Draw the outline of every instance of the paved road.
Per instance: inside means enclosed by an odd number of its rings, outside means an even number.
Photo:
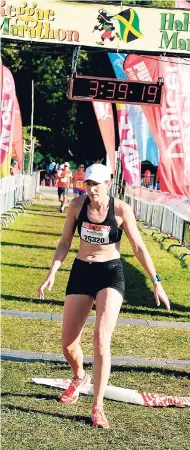
[[[157,321],[146,319],[121,318],[118,318],[117,325],[133,325],[147,327],[171,328],[190,329],[190,323],[188,322],[161,321]],[[12,316],[21,318],[34,319],[53,320],[58,321],[62,321],[62,315],[49,313],[37,312],[11,310],[1,309],[1,316]],[[86,323],[95,323],[97,317],[93,316],[89,316]]]
[[[55,198],[56,201],[58,197],[57,194],[57,187],[40,186],[39,191],[41,193],[46,197],[50,197]],[[73,195],[73,190],[71,189],[69,189],[67,196],[70,197],[74,196]]]
[[[190,361],[186,360],[172,360],[152,358],[142,358],[123,356],[112,356],[111,361],[112,366],[119,366],[117,365],[126,366],[136,366],[145,367],[149,366],[171,368],[177,367],[178,368],[190,368]],[[39,352],[41,353],[18,350],[2,349],[1,358],[3,360],[19,361],[28,362],[49,362],[53,363],[58,362],[63,363],[67,363],[67,362],[63,355],[60,354],[47,352],[48,353]],[[84,363],[89,364],[93,364],[93,356],[85,356],[84,359]]]

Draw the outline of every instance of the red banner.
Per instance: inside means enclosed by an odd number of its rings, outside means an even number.
[[[22,121],[17,97],[15,100],[14,123],[13,142],[12,146],[15,153],[18,164],[18,169],[19,167],[20,172],[22,172],[23,166],[23,156],[24,152],[23,143]]]
[[[184,0],[175,0],[175,7],[178,8],[190,9],[190,5],[188,1]]]
[[[115,136],[114,119],[113,115],[112,104],[111,103],[97,102],[93,102],[93,104],[96,116],[102,137],[104,143],[105,149],[109,157],[113,175],[115,174]]]
[[[14,117],[15,95],[15,86],[13,77],[9,69],[3,66],[3,78],[2,89],[0,121],[1,123],[0,146],[0,161],[1,177],[8,176],[10,172],[10,163],[12,151],[13,130],[14,122]]]
[[[190,65],[184,59],[169,57],[164,58],[130,55],[125,59],[124,68],[130,80],[134,80],[157,81],[159,77],[164,77],[164,83],[162,105],[161,107],[146,106],[142,106],[143,111],[146,116],[154,138],[160,152],[160,186],[161,190],[190,197],[190,95]]]
[[[129,119],[128,111],[125,105],[120,104],[116,104],[117,109],[119,132],[120,140],[121,162],[122,160],[123,176],[125,181],[129,184],[135,186],[140,186],[141,182],[141,169],[136,139],[134,135],[132,126]]]

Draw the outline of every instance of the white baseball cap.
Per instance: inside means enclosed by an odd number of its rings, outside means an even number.
[[[107,167],[107,166],[100,164],[93,164],[86,169],[86,172],[85,181],[90,180],[97,182],[97,183],[101,183],[105,181],[110,181],[111,175],[109,170]]]
[[[65,162],[64,165],[68,167],[70,167],[70,166],[69,162]]]

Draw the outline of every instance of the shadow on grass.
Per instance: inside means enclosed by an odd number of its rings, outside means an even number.
[[[31,224],[24,223],[23,226],[31,227],[40,228],[46,229],[48,228],[53,229],[51,228],[55,229],[56,228],[53,223],[51,226],[45,225],[39,225],[38,223],[34,224],[29,223]],[[10,231],[10,228],[9,229]]]
[[[176,377],[187,378],[189,377],[189,370],[186,371],[184,368],[183,371],[171,368],[164,368],[156,366],[149,367],[145,366],[137,366],[139,367],[131,366],[127,366],[113,365],[111,368],[111,373],[116,372],[122,372],[120,373],[128,372],[145,373],[149,374],[152,373],[156,373],[165,376],[173,377],[172,376]]]
[[[31,231],[27,230],[13,229],[5,229],[4,231],[10,232],[8,231],[10,231],[22,233],[29,234],[43,235],[52,236],[56,236],[61,237],[61,233],[44,232],[40,231]]]
[[[33,244],[23,244],[21,243],[9,242],[4,241],[0,243],[2,244],[0,245],[5,246],[11,246],[15,247],[16,246],[26,248],[32,248],[48,250],[55,250],[56,247],[50,246],[52,247],[48,246],[41,246]]]
[[[173,376],[178,377],[185,378],[189,377],[189,370],[184,368],[181,371],[173,368],[173,367],[169,368],[165,368],[156,366],[123,366],[115,364],[111,366],[111,373],[116,372],[120,373],[127,372],[132,373],[130,372],[143,373],[155,373],[170,377]],[[51,365],[51,371],[59,371],[57,370],[63,371],[68,370],[70,373],[70,377],[72,377],[71,372],[71,368],[68,364],[64,363],[64,367],[62,363],[58,362],[54,362],[52,367]],[[84,368],[89,369],[87,368],[92,369],[92,363],[84,363]],[[68,373],[68,377],[69,379],[69,375]]]
[[[175,258],[177,259],[180,264],[181,268],[184,269],[189,269],[189,266],[187,262],[183,259],[180,259],[179,261],[179,255],[175,254],[174,253],[173,255],[171,251],[170,254],[172,254],[174,257]],[[181,252],[185,251],[184,247],[182,245],[181,248]]]
[[[57,218],[63,219],[61,218],[65,217],[66,217],[66,216],[62,214],[62,216],[58,211],[57,215],[53,214],[49,213],[51,212],[46,213],[38,211],[39,212],[35,212],[31,210],[32,211],[27,211],[28,215],[39,216],[44,216],[54,218],[52,217]]]
[[[45,207],[41,209],[41,206],[39,209],[35,208],[26,208],[26,211],[29,212],[34,212],[32,211],[45,213],[43,212],[48,213],[57,213],[55,212],[59,213],[58,209],[58,205],[57,207],[56,209],[56,206],[51,209],[53,210],[49,210],[45,209]]]
[[[73,422],[83,422],[87,425],[91,425],[93,423],[92,422],[89,416],[73,415],[62,414],[57,412],[58,413],[49,412],[40,410],[40,409],[29,408],[25,408],[21,406],[19,406],[8,404],[3,404],[2,406],[9,409],[9,410],[18,411],[25,413],[32,413],[55,417],[59,418],[63,420],[64,419],[69,420]]]
[[[11,295],[4,294],[4,296],[2,292],[2,300],[18,301],[19,303],[19,301],[28,303],[41,304],[57,305],[62,306],[64,302],[64,300],[44,299],[35,298],[19,297]]]
[[[49,401],[49,400],[53,400],[58,401],[59,399],[58,395],[54,395],[40,394],[41,393],[37,394],[20,394],[8,392],[3,392],[2,394],[1,392],[1,397],[25,397],[30,398],[43,399]],[[31,384],[34,386],[34,385],[32,382]]]
[[[17,264],[5,263],[1,263],[2,266],[7,266],[20,268],[35,269],[40,270],[38,269],[43,270],[49,270],[49,265],[48,267],[44,266],[37,266],[27,265]],[[70,272],[70,269],[63,268],[59,268],[59,272]]]
[[[56,248],[56,246],[42,246],[34,244],[27,244],[17,243],[4,241],[0,243],[2,244],[0,245],[5,246],[17,246],[25,248],[32,248],[48,250],[55,250]],[[78,253],[78,249],[71,248],[69,251],[69,253]]]
[[[185,317],[181,314],[175,312],[180,311],[181,313],[185,313],[190,312],[190,307],[177,304],[170,299],[171,307],[174,311],[167,312],[162,305],[162,309],[157,309],[154,297],[153,290],[149,289],[146,284],[146,279],[145,275],[125,260],[122,254],[121,258],[124,270],[126,290],[125,295],[121,309],[121,312],[128,312],[136,314],[145,314],[170,317],[177,317],[175,318]]]

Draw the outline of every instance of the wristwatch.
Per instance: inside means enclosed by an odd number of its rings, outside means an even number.
[[[155,278],[152,278],[151,280],[153,284],[157,283],[157,282],[161,281],[161,278],[159,274],[156,274]]]

